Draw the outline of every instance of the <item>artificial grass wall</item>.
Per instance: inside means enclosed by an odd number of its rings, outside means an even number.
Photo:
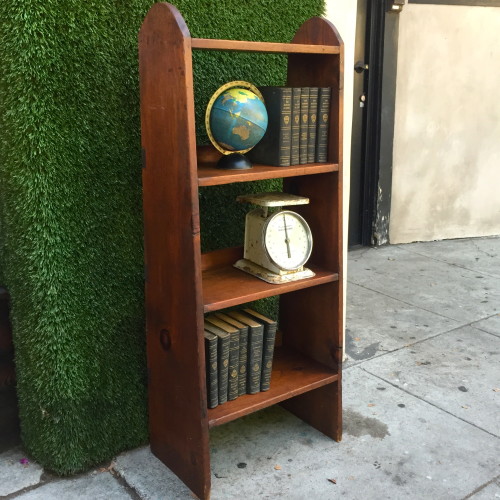
[[[22,437],[28,452],[45,467],[60,474],[74,473],[113,456],[117,452],[147,441],[147,419],[144,334],[140,140],[137,57],[137,31],[151,3],[143,0],[120,2],[61,0],[0,1],[0,190],[0,274],[11,295]],[[193,36],[257,40],[289,41],[304,20],[323,11],[323,0],[260,0],[256,2],[181,0],[176,5],[185,18]],[[219,85],[237,78],[258,84],[282,84],[286,73],[284,57],[200,52],[194,57],[197,121],[200,125],[207,100]],[[209,249],[242,243],[242,210],[233,212],[228,223],[227,207],[242,190],[257,189],[261,186],[242,185],[201,190],[203,248]],[[234,231],[223,232],[218,229],[220,208],[225,208],[224,227],[235,227]],[[206,141],[202,125],[197,128],[200,143]]]

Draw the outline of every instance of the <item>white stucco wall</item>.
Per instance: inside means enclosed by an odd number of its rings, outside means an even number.
[[[350,165],[353,90],[354,44],[355,38],[356,24],[357,0],[326,0],[326,18],[334,24],[343,40],[344,44],[344,117],[343,140],[343,207],[344,223],[343,227],[344,237],[344,279],[343,283],[344,291],[344,297],[346,297],[347,255],[347,231],[348,225]],[[345,321],[345,299],[344,301],[344,325]]]
[[[397,243],[500,234],[500,99],[498,93],[500,81],[500,45],[498,36],[500,24],[500,8],[407,4],[400,15],[398,67],[394,147],[390,242]]]

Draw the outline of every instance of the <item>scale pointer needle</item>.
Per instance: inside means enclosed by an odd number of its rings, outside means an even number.
[[[285,231],[285,240],[287,247],[287,252],[288,258],[291,258],[290,241],[288,235],[287,229],[286,218],[285,214],[283,214],[284,227]]]

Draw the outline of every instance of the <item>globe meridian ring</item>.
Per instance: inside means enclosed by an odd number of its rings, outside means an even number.
[[[245,149],[237,150],[229,150],[222,147],[215,138],[211,128],[210,120],[213,107],[218,98],[226,91],[233,88],[242,88],[253,92],[264,104],[264,99],[261,93],[255,85],[245,81],[231,81],[219,87],[210,99],[206,109],[205,118],[205,127],[210,141],[217,150],[224,155],[227,155],[235,153],[244,154],[250,151],[254,146]]]

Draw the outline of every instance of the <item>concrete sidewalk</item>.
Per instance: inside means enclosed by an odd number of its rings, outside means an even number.
[[[212,499],[355,499],[500,499],[500,237],[493,237],[359,249],[349,253],[346,348],[348,358],[344,368],[344,440],[340,443],[335,443],[279,407],[274,407],[211,430]],[[25,500],[68,499],[192,499],[190,491],[145,448],[123,453],[108,466],[71,479],[49,477],[36,463],[20,464],[24,452],[17,448],[0,455],[0,496]]]

